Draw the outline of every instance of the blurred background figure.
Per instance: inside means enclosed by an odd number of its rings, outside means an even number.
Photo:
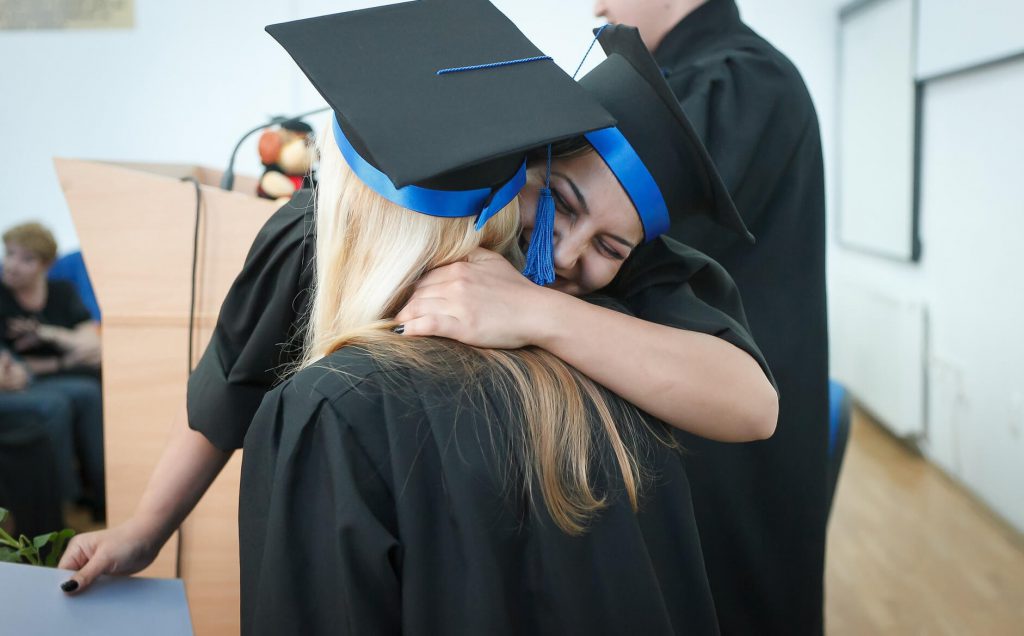
[[[818,118],[803,77],[789,59],[742,21],[735,0],[596,0],[593,13],[612,22],[636,25],[677,99],[707,147],[746,224],[757,240],[753,246],[702,220],[693,217],[672,227],[670,236],[711,256],[730,272],[740,291],[751,329],[779,385],[780,409],[777,430],[773,438],[740,447],[694,437],[685,444],[694,452],[688,460],[694,503],[707,569],[723,634],[820,634],[823,630],[823,585],[828,504],[828,349],[825,256],[826,249],[824,164]]]
[[[50,231],[38,223],[26,223],[8,229],[3,235],[4,253],[2,276],[0,280],[0,331],[5,352],[0,353],[0,410],[6,417],[23,422],[34,421],[49,437],[56,461],[56,473],[61,500],[86,504],[96,521],[105,517],[102,403],[100,377],[100,349],[99,326],[70,282],[48,279],[47,275],[57,256],[57,245]]]
[[[46,417],[44,405],[34,405],[22,393],[28,385],[30,377],[28,370],[7,349],[0,347],[0,505],[9,510],[10,515],[3,523],[3,527],[9,534],[34,536],[54,530],[64,523],[61,502],[61,490],[68,486],[61,479],[71,480],[71,442],[70,419]],[[65,472],[58,475],[58,464],[55,454],[55,446],[59,443],[66,454]]]

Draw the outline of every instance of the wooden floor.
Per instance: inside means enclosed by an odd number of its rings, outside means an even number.
[[[851,436],[836,495],[830,526],[826,580],[826,632],[831,636],[891,634],[966,635],[1024,635],[1024,540],[932,465],[896,441],[863,414],[855,412]]]

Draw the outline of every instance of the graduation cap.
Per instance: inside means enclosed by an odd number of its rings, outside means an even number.
[[[745,225],[705,146],[682,109],[651,54],[643,43],[636,28],[620,25],[608,25],[596,30],[597,38],[608,57],[579,81],[617,120],[617,126],[584,135],[609,167],[634,203],[644,228],[645,240],[649,241],[666,231],[672,223],[689,216],[704,214],[752,242],[754,238]]]
[[[525,156],[530,149],[613,125],[615,119],[521,33],[508,18],[486,0],[420,0],[267,26],[266,31],[284,47],[334,111],[334,134],[342,153],[355,174],[380,195],[408,209],[435,216],[478,216],[478,227],[510,202],[525,183]]]

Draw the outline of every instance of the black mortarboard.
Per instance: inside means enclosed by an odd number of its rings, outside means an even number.
[[[754,238],[745,225],[704,144],[686,116],[652,56],[642,41],[636,28],[619,25],[609,25],[597,31],[599,41],[609,57],[579,81],[618,121],[615,129],[588,134],[587,138],[607,163],[635,204],[645,228],[645,237],[648,241],[668,229],[668,224],[685,217],[703,213],[753,242]]]
[[[286,49],[334,111],[340,133],[355,152],[401,192],[407,187],[449,192],[498,187],[520,173],[527,150],[614,124],[614,120],[595,100],[537,48],[504,15],[486,0],[420,0],[267,26],[267,31]],[[453,69],[484,66],[459,72]]]

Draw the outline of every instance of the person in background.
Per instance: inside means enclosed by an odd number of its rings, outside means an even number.
[[[5,531],[15,536],[22,534],[32,536],[52,531],[64,526],[62,504],[67,485],[65,478],[70,476],[72,466],[70,419],[57,417],[60,405],[41,404],[25,396],[24,391],[31,379],[27,368],[8,350],[0,345],[0,507],[8,510],[10,515],[4,522]],[[56,459],[56,454],[60,454],[66,461],[62,470]]]
[[[6,391],[0,398],[0,408],[30,410],[45,420],[58,457],[62,496],[73,500],[82,494],[71,455],[76,456],[90,494],[85,500],[97,521],[105,516],[105,500],[99,328],[69,282],[47,280],[47,272],[57,256],[57,245],[50,231],[38,223],[27,223],[8,229],[3,235],[4,248],[3,273],[0,282],[0,330],[3,345],[20,358],[21,362],[5,361],[9,365],[18,364],[25,375],[24,386],[18,391]]]
[[[742,296],[750,327],[773,372],[779,388],[780,410],[776,434],[769,440],[730,446],[692,436],[684,443],[692,452],[688,464],[698,525],[723,634],[820,634],[823,630],[823,577],[827,513],[828,361],[825,279],[825,208],[823,166],[819,126],[810,95],[797,69],[785,56],[742,22],[734,0],[597,0],[593,12],[611,22],[637,26],[684,111],[706,145],[750,231],[758,238],[753,246],[695,216],[673,225],[667,235],[713,257],[733,276]]]

